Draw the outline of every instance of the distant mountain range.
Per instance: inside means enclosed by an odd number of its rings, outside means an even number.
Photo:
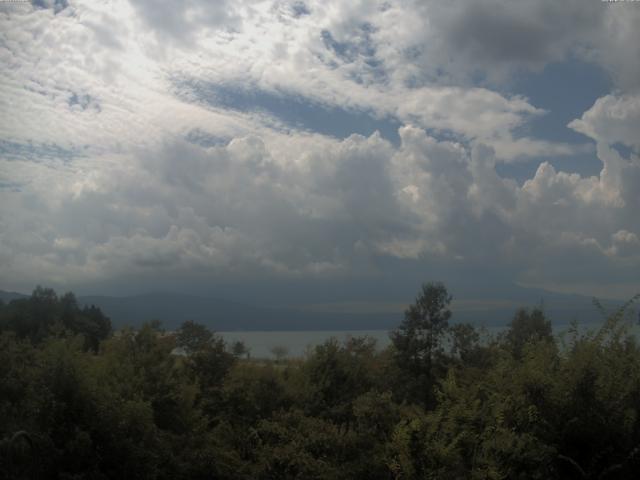
[[[137,324],[145,320],[156,319],[161,320],[166,329],[177,328],[184,320],[192,320],[206,325],[218,331],[247,330],[320,330],[371,329],[386,328],[394,323],[386,315],[367,316],[355,314],[330,314],[304,311],[297,309],[264,307],[249,305],[221,299],[200,297],[188,295],[154,293],[129,297],[112,297],[100,296],[80,297],[79,301],[84,304],[93,304],[101,308],[112,320],[115,325]]]
[[[81,305],[95,305],[110,317],[115,328],[127,325],[137,326],[148,320],[160,320],[165,328],[174,329],[187,320],[199,322],[217,331],[347,330],[365,330],[392,329],[400,323],[403,317],[403,308],[399,305],[397,313],[391,313],[388,308],[384,312],[364,313],[311,309],[303,306],[293,307],[269,307],[249,305],[221,299],[171,293],[150,293],[148,294],[123,297],[107,296],[81,296],[77,298]],[[454,302],[452,309],[454,322],[469,322],[479,325],[495,326],[507,324],[519,306],[528,307],[541,305],[555,324],[567,324],[575,319],[584,324],[602,321],[602,316],[593,305],[591,298],[578,295],[568,295],[522,288],[516,298],[505,301],[474,300]],[[6,302],[28,296],[24,294],[0,290],[0,299]],[[623,302],[607,301],[608,309],[614,309]]]
[[[6,303],[10,302],[11,300],[23,298],[27,297],[29,295],[21,294],[23,293],[12,292],[0,290],[0,300],[1,300]]]

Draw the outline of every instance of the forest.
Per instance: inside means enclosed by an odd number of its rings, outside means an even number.
[[[253,359],[242,343],[229,344],[204,325],[187,321],[176,331],[165,331],[159,321],[112,332],[111,322],[98,308],[80,305],[72,293],[62,295],[38,286],[30,297],[0,304],[0,479],[628,479],[635,478],[640,468],[640,346],[633,330],[632,305],[639,295],[614,312],[605,312],[601,328],[588,332],[576,323],[562,335],[555,335],[543,308],[517,310],[505,331],[492,337],[470,324],[456,323],[450,309],[451,296],[442,283],[425,283],[398,328],[392,331],[390,347],[379,349],[371,338],[333,339],[315,347],[303,358]]]

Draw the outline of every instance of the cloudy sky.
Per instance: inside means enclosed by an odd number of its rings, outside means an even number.
[[[270,304],[305,303],[393,302],[413,296],[422,280],[444,280],[459,297],[506,298],[512,285],[625,299],[640,291],[640,2],[477,0],[473,2],[280,0],[94,1],[41,0],[0,6],[0,289],[30,291],[37,283],[82,293],[128,294],[152,291],[191,292]]]

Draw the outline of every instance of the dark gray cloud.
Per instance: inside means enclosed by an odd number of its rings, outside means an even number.
[[[613,5],[608,2],[572,0],[561,2],[546,0],[531,2],[524,0],[505,1],[497,0],[479,0],[471,3],[459,2],[415,1],[415,12],[423,21],[410,26],[397,50],[409,62],[420,66],[419,70],[411,72],[407,79],[414,84],[433,82],[467,84],[481,83],[493,85],[509,82],[512,74],[524,70],[540,71],[546,64],[578,58],[597,64],[608,71],[624,89],[637,89],[640,85],[640,71],[632,58],[640,54],[639,34],[633,26],[640,18],[640,10],[630,2]]]
[[[580,42],[588,41],[588,33],[601,29],[604,21],[603,6],[596,2],[567,1],[563,2],[546,1],[538,2],[500,2],[492,0],[471,3],[460,7],[457,12],[446,12],[444,16],[448,21],[443,24],[435,23],[447,40],[451,50],[478,62],[507,63],[510,68],[524,64],[539,66],[558,59],[565,55]]]

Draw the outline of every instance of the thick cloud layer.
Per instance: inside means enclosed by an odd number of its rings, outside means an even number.
[[[116,284],[126,277],[173,286],[247,278],[336,278],[379,274],[388,258],[424,265],[435,261],[501,272],[522,283],[561,290],[624,296],[640,288],[640,158],[640,99],[637,88],[637,11],[593,2],[475,2],[472,8],[438,2],[221,2],[213,9],[196,0],[188,2],[115,2],[106,5],[77,2],[54,7],[5,10],[0,19],[0,109],[0,284],[6,288],[27,289],[39,282],[73,288]],[[503,93],[511,75],[523,69],[535,70],[576,55],[612,72],[617,90],[599,100],[569,127],[584,135],[584,145],[564,144],[522,134],[529,120],[549,114],[520,95]],[[333,138],[289,122],[275,110],[242,108],[223,93],[241,90],[267,93],[273,98],[292,99],[316,109],[338,109],[401,125],[396,144],[376,133]],[[542,160],[534,176],[522,184],[497,175],[497,163],[567,155],[587,149],[592,140],[603,169],[597,178],[562,172]]]

